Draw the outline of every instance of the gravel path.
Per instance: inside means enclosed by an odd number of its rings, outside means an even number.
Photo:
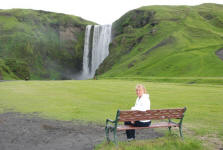
[[[5,113],[0,115],[0,150],[90,150],[94,149],[95,145],[100,143],[105,140],[104,130],[104,126],[97,125],[92,123],[86,124],[77,121],[73,122],[53,120],[42,119],[36,115],[26,115],[18,113]],[[158,133],[151,129],[152,130],[136,130],[136,139],[143,139],[156,138],[162,136],[162,134]],[[126,136],[124,132],[119,132],[118,135],[119,140],[124,141],[126,140]]]
[[[221,50],[220,48],[217,52],[216,50],[216,55],[221,59],[223,60],[223,48]]]

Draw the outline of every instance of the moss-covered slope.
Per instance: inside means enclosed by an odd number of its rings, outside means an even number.
[[[82,18],[74,16],[43,11],[16,9],[12,9],[10,10],[0,10],[0,75],[2,79],[51,79],[68,79],[75,78],[75,75],[79,73],[82,67],[83,46],[84,41],[85,25],[94,23],[82,19]],[[7,74],[7,70],[9,70]]]
[[[128,12],[113,24],[113,40],[110,46],[110,53],[109,55],[97,71],[102,77],[106,77],[149,76],[197,76],[202,76],[206,77],[211,76],[223,76],[223,61],[218,55],[219,50],[223,49],[223,5],[211,4],[204,4],[197,6],[152,6],[144,7]]]

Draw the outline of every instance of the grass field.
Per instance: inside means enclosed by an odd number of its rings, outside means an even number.
[[[114,80],[83,80],[81,81],[18,81],[0,82],[0,109],[1,113],[8,111],[13,111],[25,113],[30,113],[37,112],[42,117],[51,119],[68,120],[79,120],[97,122],[95,123],[104,124],[106,118],[114,119],[117,109],[129,109],[135,102],[136,97],[135,92],[135,85],[140,81]],[[182,107],[186,106],[187,108],[183,125],[184,127],[185,139],[188,139],[187,144],[191,142],[190,138],[195,138],[199,141],[203,141],[203,144],[211,148],[222,146],[223,136],[223,122],[222,118],[223,102],[223,85],[205,84],[166,83],[158,82],[142,82],[146,87],[150,95],[151,103],[151,109],[170,108]],[[165,146],[166,140],[160,140],[154,143],[163,143]],[[139,140],[139,142],[134,144],[144,145]],[[172,143],[172,145],[177,145],[180,143],[176,141],[176,143]],[[160,149],[155,146],[154,149]],[[147,149],[142,146],[142,149]]]

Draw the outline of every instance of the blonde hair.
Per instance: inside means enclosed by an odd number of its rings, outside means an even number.
[[[139,88],[143,89],[143,92],[144,94],[147,93],[146,88],[141,84],[137,84],[136,87],[136,89],[140,89]]]

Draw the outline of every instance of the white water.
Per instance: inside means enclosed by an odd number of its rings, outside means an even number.
[[[93,78],[95,74],[95,73],[99,66],[103,61],[109,54],[109,45],[111,41],[111,25],[95,25],[94,28],[92,43],[92,50],[88,49],[90,48],[90,40],[91,35],[90,34],[91,26],[89,25],[86,27],[85,38],[84,52],[83,59],[83,68],[82,79],[86,79]],[[91,56],[91,62],[89,62],[89,56]]]
[[[91,25],[87,25],[85,33],[85,40],[84,47],[83,62],[83,68],[82,77],[80,77],[84,79],[88,78],[89,74],[89,56],[88,58],[89,53],[89,49],[90,37]]]

